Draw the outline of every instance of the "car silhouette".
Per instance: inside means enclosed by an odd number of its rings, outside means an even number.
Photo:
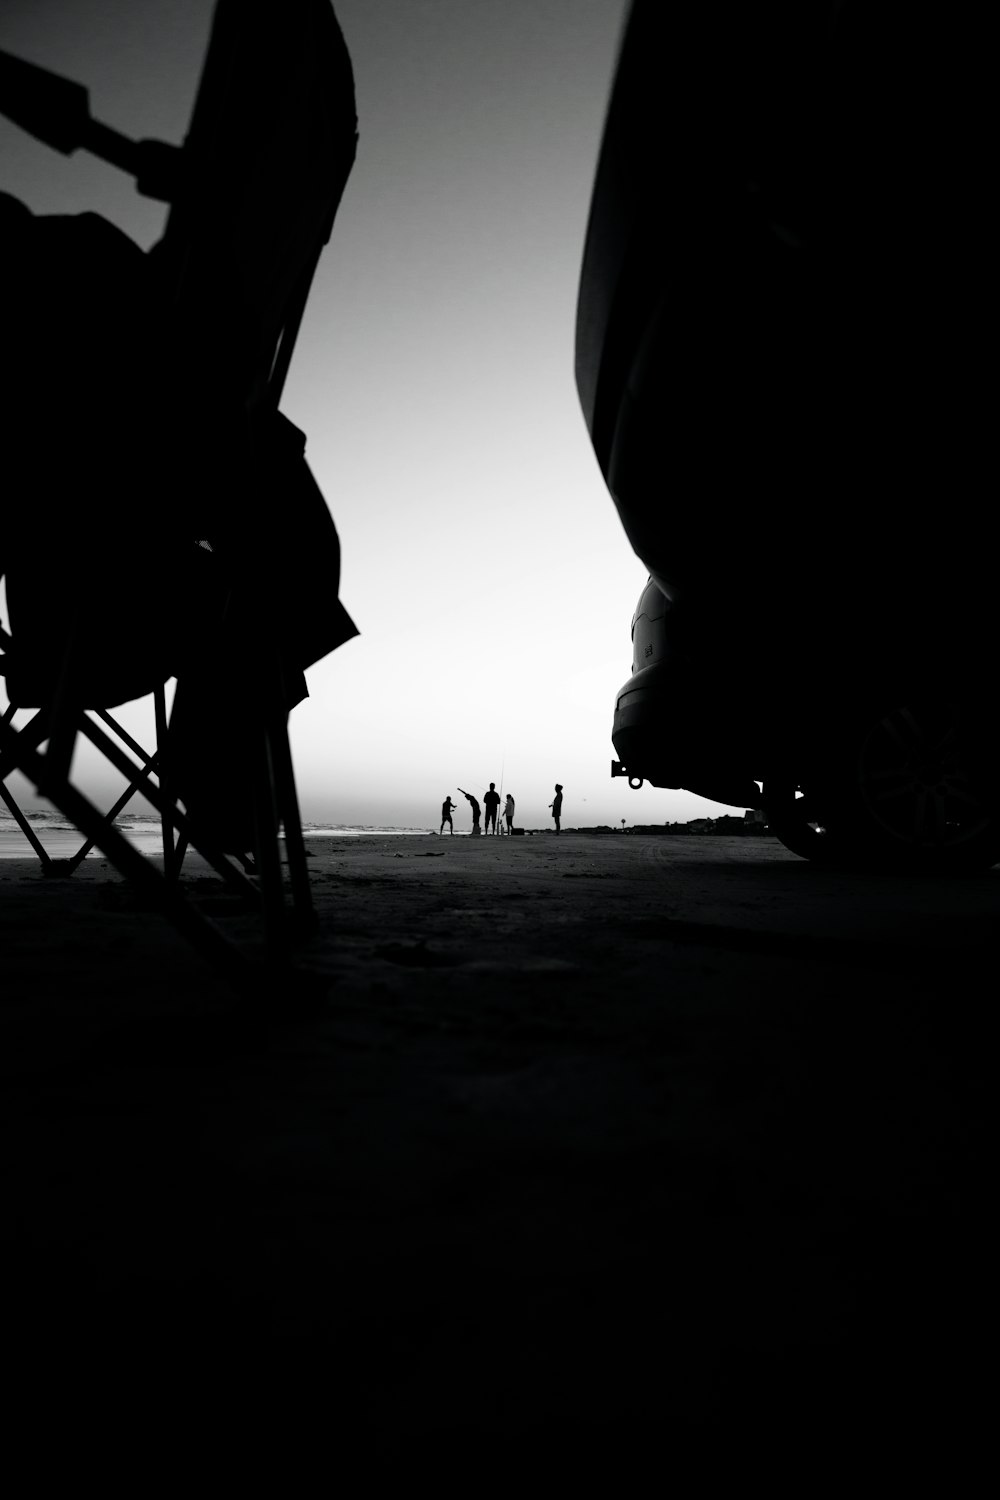
[[[992,271],[996,233],[990,207],[985,39],[938,16],[877,3],[668,6],[635,0],[626,22],[599,155],[581,272],[576,339],[576,383],[596,456],[631,545],[650,573],[632,621],[633,673],[615,697],[612,773],[765,812],[770,828],[796,854],[840,864],[954,871],[988,867],[1000,858],[1000,734],[995,690],[997,527],[987,372],[995,323]]]

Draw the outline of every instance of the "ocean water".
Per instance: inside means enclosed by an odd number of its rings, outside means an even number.
[[[57,810],[34,810],[26,814],[27,820],[45,850],[54,858],[71,858],[85,842],[80,832]],[[302,828],[306,837],[360,838],[374,836],[427,836],[437,831],[427,828],[319,823],[305,823]],[[117,827],[143,854],[156,854],[162,851],[160,821],[147,813],[124,813],[117,820]],[[0,812],[0,858],[34,858],[32,847],[12,816],[4,807]],[[104,858],[99,850],[93,849],[87,858]]]

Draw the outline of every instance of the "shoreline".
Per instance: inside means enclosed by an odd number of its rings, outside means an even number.
[[[686,832],[681,828],[661,827],[657,825],[638,825],[621,830],[602,825],[592,827],[564,828],[558,837],[575,836],[598,839],[632,837],[719,839],[736,837],[776,842],[774,835],[758,830],[733,835],[732,830],[719,831],[701,830]],[[437,829],[408,829],[314,828],[306,826],[303,831],[304,839],[351,840],[405,838],[448,838],[471,839],[475,836],[466,828],[439,835]],[[76,833],[41,823],[32,825],[48,853],[54,858],[70,858],[81,846],[84,838]],[[26,837],[17,828],[0,828],[0,862],[35,859]],[[156,856],[162,847],[158,829],[137,831],[126,825],[120,828],[132,844],[147,856]],[[515,838],[548,838],[557,836],[551,827],[515,829]],[[89,862],[105,860],[100,849],[93,849],[86,857]],[[498,838],[506,839],[508,835],[480,834],[481,839]]]

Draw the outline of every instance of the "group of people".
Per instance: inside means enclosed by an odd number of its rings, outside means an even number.
[[[503,827],[498,821],[501,797],[492,781],[483,797],[486,813],[486,834],[492,830],[494,835],[503,834]],[[461,788],[457,788],[470,804],[473,818],[472,835],[479,835],[482,831],[480,824],[481,806],[477,798]],[[554,801],[549,804],[555,823],[556,834],[560,832],[563,786],[556,783]],[[452,813],[457,807],[448,795],[442,805],[442,816],[439,834],[443,834],[445,824],[454,833]],[[504,817],[507,835],[512,834],[515,810],[515,799],[508,792],[504,805]]]

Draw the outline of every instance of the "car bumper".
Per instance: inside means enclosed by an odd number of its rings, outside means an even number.
[[[721,699],[717,684],[697,680],[687,664],[667,661],[636,671],[617,693],[611,738],[621,763],[615,774],[627,775],[632,781],[647,781],[658,787],[689,790],[724,804],[746,808],[759,806],[759,790],[750,773],[752,754],[745,717],[729,700]]]

